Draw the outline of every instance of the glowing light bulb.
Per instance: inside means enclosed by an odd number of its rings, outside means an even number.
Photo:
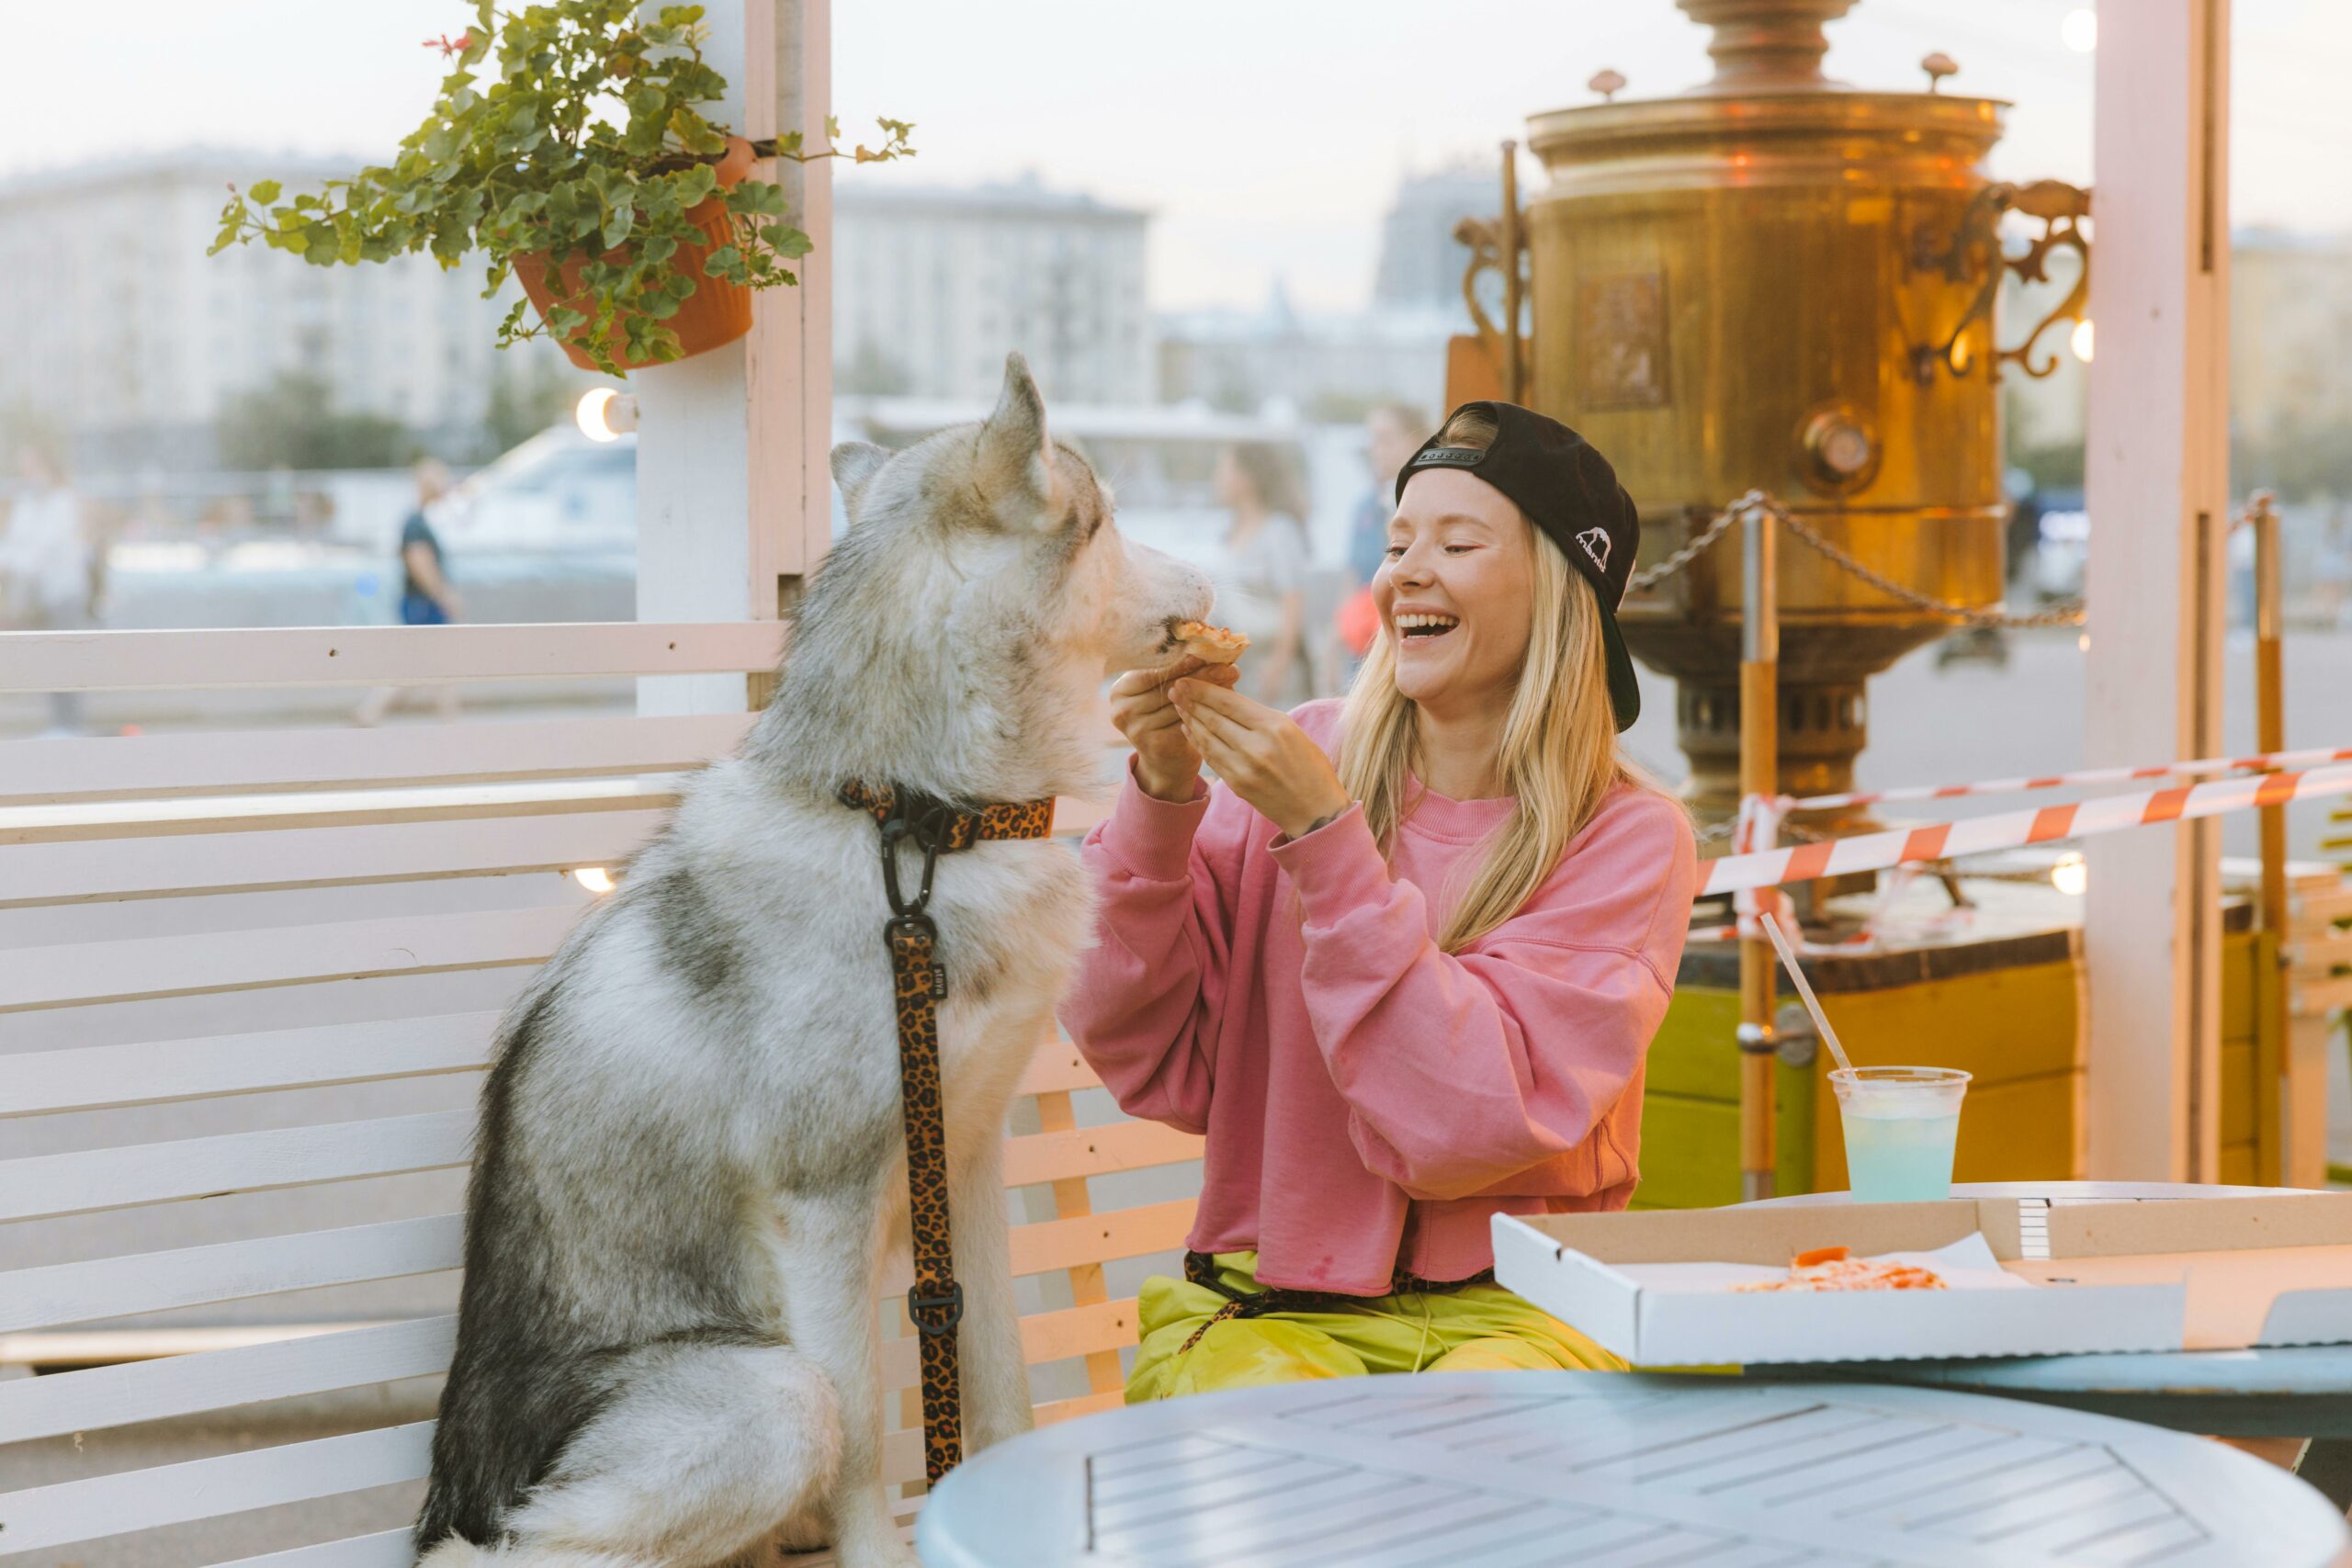
[[[610,893],[615,888],[615,882],[609,871],[603,867],[582,867],[572,870],[571,874],[582,886],[599,896]]]
[[[607,387],[597,387],[584,393],[575,407],[575,422],[584,434],[597,442],[611,442],[623,434],[638,429],[637,406],[634,397],[621,394]]]
[[[2094,350],[2094,329],[2092,320],[2086,318],[2076,322],[2070,334],[2069,342],[2072,351],[2078,359],[2086,364],[2092,361]]]
[[[2090,637],[2087,631],[2078,634],[2078,651],[2087,653],[2090,647]]]
[[[2078,53],[2088,53],[2094,51],[2098,43],[2098,23],[2097,12],[2088,6],[2079,6],[2070,11],[2062,21],[2061,38],[2067,48]]]
[[[2086,857],[2080,852],[2067,852],[2060,856],[2052,867],[2051,879],[2055,891],[2069,897],[2082,897],[2087,888],[2087,872]]]

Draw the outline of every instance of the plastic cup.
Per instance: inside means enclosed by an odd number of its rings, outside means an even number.
[[[1829,1075],[1843,1124],[1851,1199],[1859,1203],[1948,1200],[1962,1104],[1971,1075],[1956,1069],[1914,1066],[1866,1066],[1834,1069]]]

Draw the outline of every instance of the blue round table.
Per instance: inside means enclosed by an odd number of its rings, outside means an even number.
[[[1037,1431],[982,1452],[945,1478],[919,1517],[917,1541],[927,1568],[1621,1568],[1688,1563],[1693,1568],[1941,1568],[2164,1564],[2165,1568],[2314,1568],[2343,1560],[2352,1544],[2343,1516],[2287,1473],[2218,1444],[2095,1415],[1936,1389],[1662,1375],[1510,1371],[1375,1377],[1295,1383],[1128,1407]]]
[[[1747,1370],[1751,1381],[1848,1381],[1918,1385],[1986,1393],[2116,1416],[2186,1432],[2233,1438],[2305,1438],[2312,1440],[2296,1472],[2341,1509],[2352,1506],[2352,1344],[2225,1351],[2098,1354],[2030,1358],[1861,1362]],[[1955,1199],[2010,1198],[2053,1204],[2192,1200],[2215,1197],[2278,1196],[2282,1189],[2160,1183],[2052,1181],[1954,1185]],[[1823,1205],[1850,1201],[1845,1191],[1764,1200],[1755,1206]]]

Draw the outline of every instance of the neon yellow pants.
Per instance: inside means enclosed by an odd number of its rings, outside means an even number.
[[[1626,1370],[1626,1363],[1578,1332],[1496,1284],[1481,1284],[1454,1292],[1427,1292],[1363,1299],[1361,1305],[1213,1320],[1227,1298],[1185,1280],[1160,1276],[1146,1280],[1139,1295],[1141,1343],[1125,1393],[1130,1404],[1196,1393],[1316,1379],[1436,1370]],[[1246,1292],[1256,1290],[1253,1251],[1216,1255],[1218,1277],[1227,1287]]]

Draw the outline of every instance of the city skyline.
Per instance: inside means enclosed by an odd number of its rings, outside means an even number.
[[[1432,28],[1421,10],[1308,0],[1280,7],[1201,6],[1184,30],[1155,27],[1153,12],[1049,0],[982,9],[935,0],[833,9],[834,105],[853,140],[879,113],[916,122],[917,164],[843,170],[842,184],[977,185],[1035,171],[1054,186],[1153,211],[1148,301],[1157,310],[1261,305],[1277,281],[1303,310],[1360,310],[1372,299],[1379,229],[1399,178],[1464,159],[1485,159],[1533,112],[1592,100],[1582,83],[1605,66],[1626,75],[1633,96],[1676,93],[1707,75],[1702,32],[1661,0],[1537,5],[1529,0],[1466,0]],[[443,64],[421,41],[463,25],[467,8],[452,0],[379,0],[353,8],[261,0],[198,11],[163,0],[119,0],[103,31],[66,14],[37,13],[17,22],[20,49],[64,79],[111,82],[106,113],[61,114],[24,96],[0,105],[0,179],[99,158],[220,144],[365,160],[384,158],[427,106]],[[2012,100],[2008,132],[1991,161],[1996,177],[2088,178],[2091,56],[2068,51],[2059,33],[2068,0],[1984,0],[1959,13],[1924,0],[1869,0],[1830,29],[1832,74],[1869,87],[1916,87],[1920,55],[1941,49],[1962,64],[1948,90]],[[2352,9],[2305,0],[2237,0],[2233,32],[2233,226],[2284,225],[2321,233],[2352,229],[2352,186],[2306,177],[2313,153],[2352,154],[2352,119],[2325,68],[2352,46]],[[193,76],[210,85],[199,97],[164,89]]]

